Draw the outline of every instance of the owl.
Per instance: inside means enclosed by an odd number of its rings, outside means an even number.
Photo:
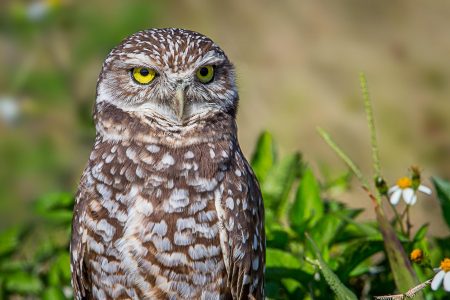
[[[265,241],[263,203],[258,183],[240,148],[237,138],[236,114],[238,98],[233,65],[218,45],[204,35],[192,31],[170,28],[145,30],[133,34],[112,50],[104,62],[98,81],[94,117],[96,128],[96,138],[87,166],[82,176],[75,202],[71,243],[71,272],[75,299],[264,299]]]

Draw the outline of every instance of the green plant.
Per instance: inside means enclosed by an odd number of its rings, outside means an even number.
[[[290,155],[282,159],[277,157],[273,140],[269,133],[263,133],[260,137],[252,164],[260,181],[266,205],[267,257],[267,297],[275,299],[329,299],[331,289],[338,299],[369,298],[374,296],[391,294],[396,290],[402,293],[394,297],[382,296],[378,299],[399,299],[408,298],[445,299],[445,294],[441,291],[432,292],[426,288],[434,274],[430,261],[437,262],[448,254],[450,236],[442,239],[426,236],[428,226],[424,223],[415,234],[411,237],[411,221],[409,217],[410,204],[403,212],[398,212],[395,206],[390,206],[395,214],[395,218],[389,221],[381,204],[385,201],[389,202],[393,200],[386,183],[382,176],[376,140],[374,120],[365,77],[361,75],[361,83],[372,143],[372,156],[374,163],[374,184],[370,183],[355,164],[323,129],[318,129],[321,135],[328,144],[348,166],[351,172],[360,182],[374,208],[377,222],[356,219],[362,210],[348,208],[338,200],[328,197],[328,191],[336,187],[347,189],[350,177],[346,174],[335,180],[319,182],[309,166],[301,160],[299,154]],[[448,210],[450,203],[450,183],[438,178],[433,179],[447,224],[450,217]],[[420,183],[420,172],[418,168],[411,167],[412,175],[406,182],[413,193],[425,189]],[[421,249],[427,258],[412,265],[408,253],[414,249]]]
[[[8,299],[14,296],[28,296],[40,299],[56,300],[63,299],[71,299],[69,251],[68,247],[72,214],[73,198],[69,193],[51,193],[37,200],[33,206],[34,218],[27,223],[8,228],[0,233],[0,299]]]
[[[385,181],[382,177],[377,151],[373,118],[365,81],[362,77],[364,96],[371,132],[374,163],[374,184],[370,183],[353,162],[325,131],[318,130],[330,147],[349,165],[349,170],[337,177],[320,180],[298,152],[280,158],[273,136],[267,132],[262,133],[257,143],[251,162],[260,183],[266,208],[267,255],[266,260],[266,294],[269,299],[328,299],[334,294],[337,299],[368,299],[374,296],[387,295],[397,291],[397,296],[383,296],[378,299],[402,299],[415,297],[425,299],[445,299],[449,296],[443,290],[431,291],[427,286],[434,274],[433,268],[442,258],[450,256],[450,236],[438,238],[427,235],[428,224],[415,224],[419,229],[413,234],[410,226],[414,221],[409,218],[409,205],[402,213],[392,204],[394,215],[392,220],[387,218],[381,204],[392,199]],[[33,206],[34,217],[27,223],[7,228],[0,233],[0,299],[19,297],[46,299],[68,299],[72,297],[70,284],[69,252],[68,248],[73,201],[71,193],[51,193],[36,200]],[[359,180],[374,208],[377,218],[373,221],[358,219],[363,210],[348,207],[336,198],[336,191],[345,191],[350,189],[353,174]],[[433,181],[446,223],[450,226],[450,182],[434,176]],[[398,184],[418,190],[420,186],[420,170],[413,167],[410,179]]]

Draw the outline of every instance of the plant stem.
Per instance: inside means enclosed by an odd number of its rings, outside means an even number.
[[[410,205],[407,205],[406,210],[406,226],[407,230],[406,231],[408,239],[410,239],[410,237],[412,225],[410,221],[410,212],[409,214],[410,210]]]
[[[369,189],[369,185],[367,180],[365,179],[360,170],[356,165],[342,149],[336,144],[328,133],[323,129],[317,126],[317,130],[320,135],[324,140],[332,149],[347,165],[355,175],[362,184],[364,189],[370,190]]]
[[[398,223],[400,227],[402,234],[406,235],[406,233],[403,224],[401,216],[399,215],[397,210],[395,206],[387,199],[387,201],[390,205],[395,215],[395,219],[394,226]]]
[[[371,192],[369,184],[366,178],[363,176],[361,171],[356,165],[349,157],[334,141],[331,137],[323,128],[317,127],[318,132],[324,140],[332,149],[347,165],[356,176],[361,183],[364,191],[366,191],[369,197],[373,202],[375,206],[379,206],[381,203],[381,197],[379,193],[375,195]]]
[[[376,131],[374,119],[372,106],[368,90],[367,80],[365,74],[361,72],[360,75],[360,83],[363,96],[365,110],[368,124],[371,136],[371,140],[372,156],[374,170],[375,174],[375,178],[377,177],[381,177],[381,172],[379,154],[377,140],[376,135]]]

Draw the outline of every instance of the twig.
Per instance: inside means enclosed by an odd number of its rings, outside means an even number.
[[[425,288],[431,283],[432,279],[430,279],[412,288],[405,293],[401,294],[392,295],[378,296],[373,297],[378,300],[395,300],[406,299],[410,299],[414,298],[417,294],[419,292]]]
[[[426,281],[411,289],[407,292],[406,291],[405,296],[409,298],[413,298],[417,293],[426,287],[430,284],[431,284],[432,280],[433,279],[430,279]]]

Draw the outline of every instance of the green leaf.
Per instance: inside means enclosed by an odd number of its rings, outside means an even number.
[[[343,203],[336,201],[331,200],[331,201],[326,202],[326,210],[327,210],[331,213],[339,213],[339,214],[348,218],[354,219],[364,211],[364,209],[361,209],[349,208]]]
[[[5,279],[5,287],[7,291],[15,293],[28,294],[35,294],[39,293],[42,289],[43,285],[37,275],[26,273],[28,272],[16,272],[8,275]]]
[[[70,281],[71,277],[70,266],[70,256],[68,252],[61,252],[58,256],[56,260],[55,264],[58,268],[60,273],[63,280]]]
[[[312,278],[312,276],[301,269],[302,265],[299,258],[296,257],[290,253],[277,249],[267,248],[266,253],[266,280],[280,282],[284,278],[289,278],[297,280],[299,282],[309,282]]]
[[[379,205],[375,206],[375,211],[380,230],[383,236],[384,246],[389,262],[396,286],[399,291],[406,291],[415,286],[419,283],[410,261],[395,231],[386,217],[385,218],[384,212]],[[423,299],[422,294],[419,293],[416,297],[419,299]]]
[[[274,282],[268,281],[265,286],[265,290],[266,298],[269,299],[280,299],[280,294],[284,292],[283,288],[280,283],[276,282]]]
[[[370,273],[371,269],[370,263],[369,262],[365,264],[363,263],[360,264],[353,269],[349,275],[349,277],[357,277],[366,274]]]
[[[352,173],[349,171],[347,171],[337,177],[333,178],[329,175],[329,170],[323,167],[322,166],[321,171],[321,172],[325,177],[324,187],[323,187],[328,193],[335,194],[339,194],[349,190],[351,185]]]
[[[56,210],[45,212],[40,212],[39,215],[43,217],[46,220],[53,223],[62,224],[67,224],[71,222],[73,217],[73,212],[70,210],[66,210],[60,209],[62,210]]]
[[[438,253],[437,252],[436,258],[432,259],[433,261],[437,261],[443,257],[449,257],[450,255],[450,236],[449,236],[445,238],[435,238],[435,241],[438,246],[439,246],[439,250],[437,249],[436,249]]]
[[[295,227],[301,227],[308,222],[312,225],[316,223],[323,215],[324,209],[324,204],[320,196],[320,187],[311,169],[307,167],[304,171],[297,190],[296,197],[289,215],[291,225]]]
[[[301,264],[299,259],[290,253],[278,249],[268,248],[266,251],[266,256],[267,258],[266,263],[266,267],[283,267],[296,269],[297,268],[301,268]]]
[[[274,164],[276,160],[276,152],[274,143],[272,135],[266,131],[259,136],[255,151],[252,157],[251,162],[252,167],[260,183],[261,183],[266,179],[267,175]]]
[[[35,248],[33,252],[33,257],[36,262],[41,262],[45,261],[54,256],[56,251],[57,251],[56,247],[49,236],[45,236],[47,237],[40,238],[38,243]]]
[[[52,193],[40,198],[35,202],[35,206],[36,212],[41,213],[45,213],[51,211],[58,211],[62,209],[71,210],[74,202],[73,195],[69,193]]]
[[[60,287],[48,287],[44,292],[42,298],[44,300],[62,300],[66,299]]]
[[[52,265],[49,269],[47,275],[47,280],[49,284],[50,285],[55,287],[60,286],[61,286],[61,282],[60,277],[59,270],[56,264],[52,264]]]
[[[72,220],[73,214],[72,209],[74,201],[73,195],[69,193],[52,193],[38,199],[34,204],[35,212],[49,222],[60,224],[69,224]]]
[[[320,251],[324,251],[329,248],[330,244],[336,236],[336,232],[340,231],[340,228],[343,223],[343,221],[337,217],[333,215],[324,215],[316,224],[310,231],[311,238],[315,241]]]
[[[437,195],[441,205],[441,208],[443,215],[448,227],[450,228],[450,182],[445,180],[438,177],[432,177],[432,181],[437,192]]]
[[[60,252],[56,258],[53,262],[49,270],[48,275],[48,281],[50,285],[57,287],[70,282],[71,275],[70,270],[70,255],[66,252]]]
[[[289,194],[292,189],[294,181],[300,172],[300,153],[296,153],[285,157],[272,168],[262,186],[262,190],[264,201],[268,208],[274,210],[277,218],[279,219],[285,216],[287,208]]]
[[[304,288],[302,284],[296,280],[289,278],[285,278],[281,280],[281,282],[283,286],[289,294],[289,298],[292,299],[298,299],[300,295],[300,290],[301,292]]]
[[[285,249],[288,245],[289,241],[289,233],[282,226],[278,224],[278,226],[274,225],[270,229],[266,229],[266,234],[267,246],[273,248]]]
[[[376,227],[376,225],[368,222],[358,222],[342,213],[334,212],[332,214],[337,216],[343,220],[348,223],[342,231],[337,232],[335,240],[337,242],[344,242],[352,240],[356,238],[369,238],[372,240],[382,240],[382,236]]]
[[[346,246],[344,253],[341,254],[340,257],[342,261],[337,271],[341,279],[345,280],[349,277],[353,270],[359,266],[363,262],[369,258],[373,255],[383,250],[383,243],[381,240],[377,241],[369,240],[360,240],[358,239],[347,245]]]
[[[11,259],[6,259],[0,262],[0,274],[7,274],[23,270],[29,267],[32,262],[28,261],[17,260]]]
[[[311,245],[314,250],[314,253],[316,258],[315,262],[319,268],[325,279],[330,287],[336,295],[337,299],[348,300],[357,300],[356,295],[350,290],[340,281],[338,277],[328,266],[323,259],[319,250],[313,240],[312,240],[307,233],[306,236]]]
[[[416,233],[413,239],[414,244],[415,243],[419,242],[424,239],[428,231],[429,224],[423,224]]]
[[[21,226],[15,226],[5,230],[0,233],[0,256],[10,253],[16,250],[20,243],[23,235],[25,231],[25,228]]]

